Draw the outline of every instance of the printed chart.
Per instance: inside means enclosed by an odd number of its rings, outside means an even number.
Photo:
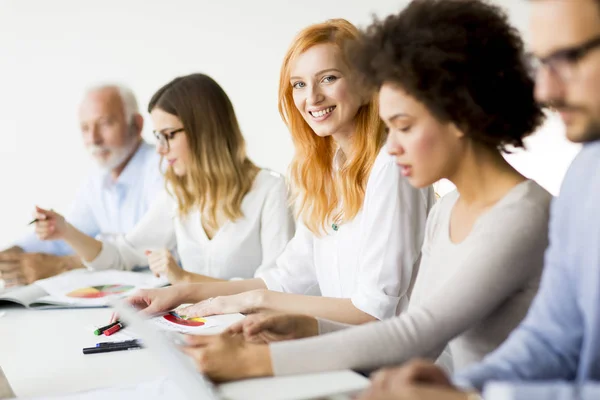
[[[86,287],[77,289],[66,294],[67,297],[76,298],[95,299],[110,296],[122,294],[131,290],[136,287],[132,285],[110,284],[108,285],[103,285]]]
[[[163,318],[168,321],[175,324],[180,325],[192,327],[197,327],[205,325],[207,319],[196,317],[188,318],[184,316],[181,316],[174,312],[169,313],[164,315]]]

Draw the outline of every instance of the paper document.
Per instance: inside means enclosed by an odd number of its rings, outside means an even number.
[[[38,281],[34,284],[47,291],[48,295],[37,300],[40,301],[56,301],[69,304],[96,306],[103,306],[108,304],[108,300],[129,295],[142,288],[151,288],[163,286],[169,282],[163,278],[157,278],[151,274],[123,271],[114,271],[87,271],[77,274],[62,275]]]
[[[103,307],[107,306],[110,299],[127,296],[142,288],[153,288],[163,286],[169,282],[164,278],[157,278],[149,273],[122,271],[89,271],[82,268],[64,273],[54,277],[37,281],[32,284],[14,289],[0,294],[0,306],[4,303],[15,303],[30,308],[42,309],[47,308],[72,308]]]
[[[206,328],[218,326],[219,324],[216,320],[210,317],[197,317],[189,318],[178,315],[175,311],[153,318],[149,320],[162,330],[171,331],[188,334],[194,334],[201,333]]]

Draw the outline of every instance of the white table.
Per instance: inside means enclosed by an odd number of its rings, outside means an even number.
[[[0,308],[0,313],[5,312],[4,316],[0,317],[0,364],[18,397],[61,394],[96,388],[140,382],[164,375],[160,365],[147,350],[126,351],[88,355],[82,354],[82,349],[102,340],[89,330],[90,326],[108,323],[112,310],[105,309],[27,310],[21,307]],[[218,333],[234,322],[242,318],[240,314],[217,316],[223,325],[206,329],[207,334]]]

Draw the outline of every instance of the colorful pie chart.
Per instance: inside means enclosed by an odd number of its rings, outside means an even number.
[[[175,324],[186,326],[194,327],[198,327],[204,325],[206,321],[204,318],[194,317],[189,318],[184,316],[181,316],[174,312],[171,312],[163,316],[164,319]]]
[[[114,285],[104,285],[81,288],[73,291],[67,294],[66,296],[76,298],[85,298],[90,299],[101,298],[105,297],[124,293],[133,289],[135,286],[129,285],[112,284]]]

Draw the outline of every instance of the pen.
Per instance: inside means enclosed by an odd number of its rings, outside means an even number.
[[[94,335],[100,335],[105,331],[110,328],[111,328],[119,323],[121,321],[116,321],[103,327],[101,327],[97,329],[94,331]]]
[[[117,332],[126,326],[123,323],[119,322],[118,323],[111,327],[105,330],[103,333],[105,336],[109,336]]]
[[[133,340],[122,341],[118,342],[104,342],[98,343],[97,342],[96,347],[109,347],[120,346],[135,345],[139,345],[140,343],[137,339],[133,339]]]
[[[143,348],[140,344],[129,344],[131,345],[111,346],[95,347],[83,348],[82,350],[83,354],[93,354],[111,352],[118,351],[135,350]]]
[[[35,218],[35,219],[28,223],[28,225],[31,225],[35,223],[40,221],[40,219],[39,218]],[[50,211],[53,211],[53,209],[50,209]]]

